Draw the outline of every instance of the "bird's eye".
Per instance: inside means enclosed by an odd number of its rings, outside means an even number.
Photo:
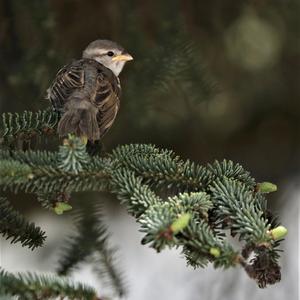
[[[114,52],[110,51],[106,53],[108,54],[107,55],[111,57],[114,55]]]

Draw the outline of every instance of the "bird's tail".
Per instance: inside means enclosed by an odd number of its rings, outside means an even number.
[[[75,102],[71,100],[65,108],[65,112],[62,116],[58,124],[58,134],[61,136],[65,136],[71,133],[81,137],[86,137],[88,140],[95,141],[100,139],[100,130],[97,121],[97,110],[90,102],[86,101]]]

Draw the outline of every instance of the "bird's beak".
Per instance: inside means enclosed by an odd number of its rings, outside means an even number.
[[[129,61],[133,60],[133,58],[130,54],[126,53],[125,54],[121,54],[116,56],[112,58],[112,61]]]

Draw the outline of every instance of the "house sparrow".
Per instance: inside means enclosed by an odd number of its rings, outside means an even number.
[[[84,137],[93,142],[102,138],[112,125],[114,121],[120,105],[120,94],[121,90],[120,83],[118,76],[122,70],[126,62],[134,58],[123,49],[123,48],[114,42],[107,40],[95,40],[89,44],[83,52],[82,59],[76,60],[65,66],[58,72],[51,86],[47,91],[47,98],[52,104],[53,108],[57,111],[63,113],[58,125],[58,135],[65,136],[70,133],[74,133],[78,136]]]

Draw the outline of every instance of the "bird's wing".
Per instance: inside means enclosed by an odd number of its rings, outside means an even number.
[[[119,80],[111,71],[106,69],[107,68],[103,68],[98,71],[97,83],[96,94],[94,98],[94,102],[98,109],[97,119],[100,131],[101,138],[105,134],[112,125],[119,109],[120,103],[120,96],[121,90]]]
[[[69,96],[76,90],[83,87],[84,83],[84,77],[83,60],[74,61],[60,69],[51,85],[47,91],[46,99],[50,101],[54,109],[58,111],[63,111],[64,104],[65,104]]]
[[[63,67],[57,74],[51,86],[47,91],[47,98],[52,104],[55,110],[63,112],[65,105],[70,99],[71,94],[78,96],[77,92],[79,92],[82,97],[88,96],[88,101],[97,108],[97,120],[101,138],[113,124],[118,111],[120,103],[119,99],[121,90],[118,78],[108,69],[94,60],[86,59],[82,59],[73,62]]]

